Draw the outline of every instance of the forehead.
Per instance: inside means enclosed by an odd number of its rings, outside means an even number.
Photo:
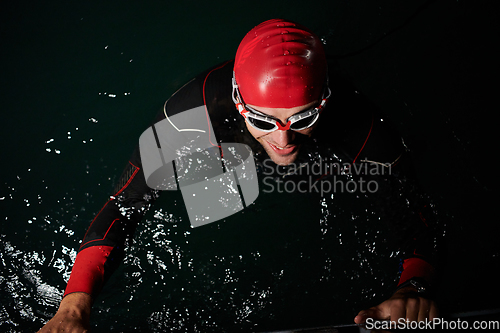
[[[296,114],[313,108],[318,105],[319,101],[313,101],[313,102],[300,106],[289,108],[277,108],[261,107],[248,104],[250,107],[260,112],[278,119],[285,120],[292,116]]]

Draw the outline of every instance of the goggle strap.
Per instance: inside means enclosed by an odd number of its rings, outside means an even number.
[[[240,114],[246,118],[245,112],[246,113],[248,112],[245,108],[242,103],[237,103],[235,104]]]

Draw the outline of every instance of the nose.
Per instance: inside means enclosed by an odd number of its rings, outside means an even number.
[[[271,133],[274,143],[281,148],[285,148],[288,145],[292,143],[295,137],[294,131],[290,130],[277,130]]]

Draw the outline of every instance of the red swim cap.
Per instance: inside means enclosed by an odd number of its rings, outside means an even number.
[[[278,19],[273,19],[260,24],[247,33],[237,49],[234,67],[235,77],[242,97],[245,103],[261,107],[286,108],[301,106],[320,99],[326,79],[327,65],[325,53],[320,39],[306,28],[294,22]]]

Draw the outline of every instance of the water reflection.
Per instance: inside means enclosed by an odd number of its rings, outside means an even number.
[[[199,228],[191,228],[180,193],[161,197],[139,226],[118,271],[112,276],[94,306],[93,331],[126,331],[132,322],[136,331],[161,332],[165,330],[201,332],[248,329],[279,329],[283,323],[312,326],[350,321],[354,311],[391,292],[397,277],[399,254],[391,242],[379,216],[368,197],[348,194],[331,194],[326,197],[294,194],[262,194],[256,204],[234,217]],[[26,212],[25,226],[40,235],[32,244],[18,232],[18,237],[1,235],[1,269],[2,307],[0,311],[2,326],[15,331],[16,327],[37,329],[55,313],[71,270],[82,233],[92,215],[84,206],[75,205],[75,201],[89,198],[88,194],[65,193],[62,197],[48,198],[46,203],[58,208],[56,212],[43,216]],[[21,203],[31,209],[31,199]],[[308,209],[292,210],[299,204]]]

